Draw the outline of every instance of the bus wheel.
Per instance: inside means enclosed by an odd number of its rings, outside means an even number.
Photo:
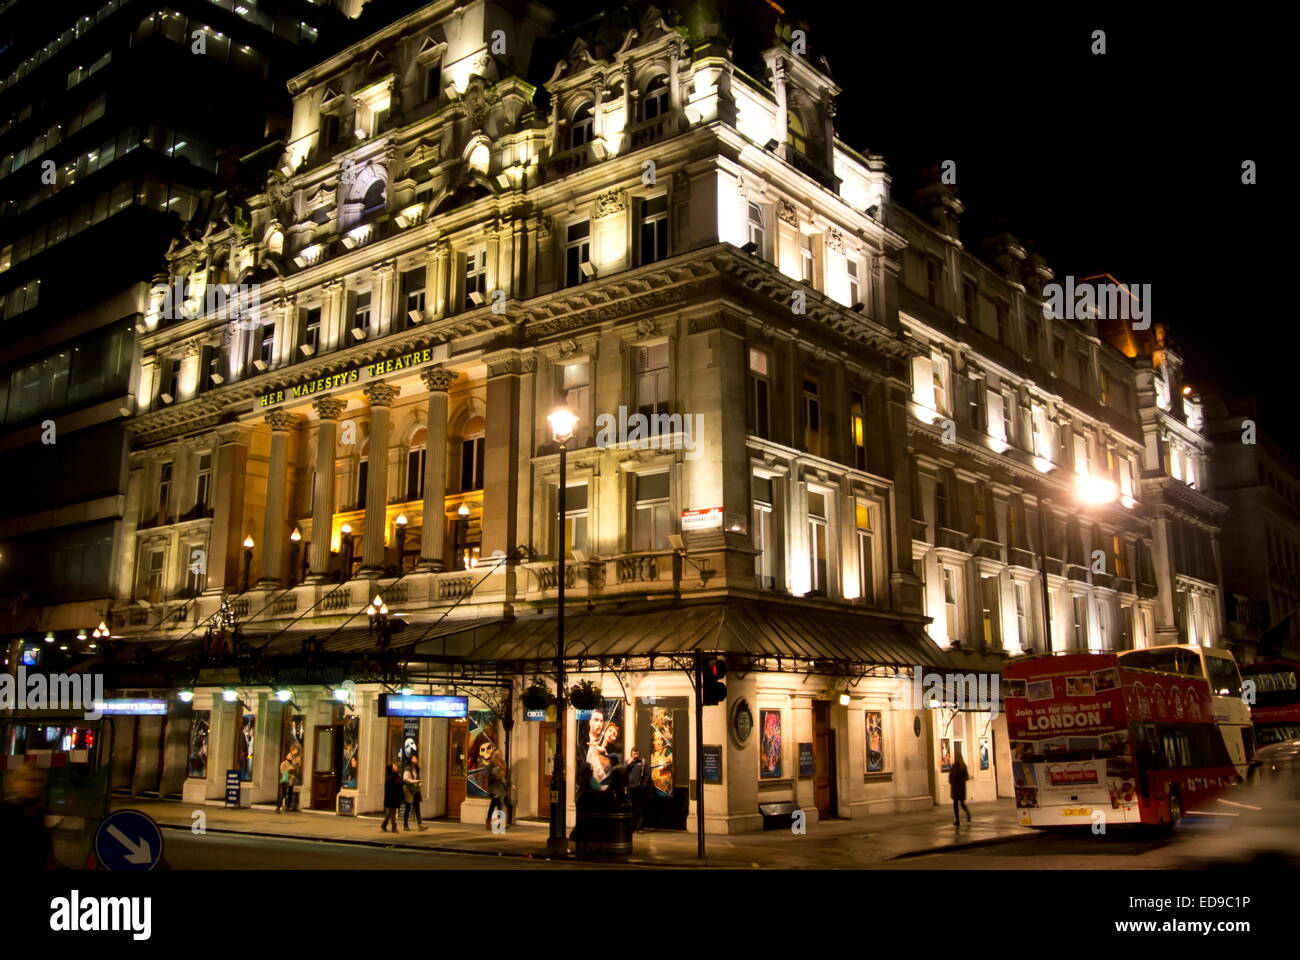
[[[1168,804],[1169,810],[1169,821],[1168,826],[1172,829],[1178,824],[1182,817],[1182,813],[1180,796],[1177,790],[1171,790],[1169,796]]]

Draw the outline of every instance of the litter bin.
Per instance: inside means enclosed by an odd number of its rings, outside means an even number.
[[[784,829],[789,829],[793,822],[792,816],[797,808],[793,802],[774,802],[772,803],[759,803],[759,810],[763,818],[763,830]]]
[[[581,795],[577,802],[577,821],[573,835],[577,857],[587,859],[617,861],[629,859],[632,851],[632,804],[627,798],[618,796],[612,791],[591,790]]]

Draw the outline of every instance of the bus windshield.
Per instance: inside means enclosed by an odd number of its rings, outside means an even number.
[[[1206,654],[1212,696],[1218,696],[1240,698],[1242,694],[1241,680],[1235,663],[1232,659]]]

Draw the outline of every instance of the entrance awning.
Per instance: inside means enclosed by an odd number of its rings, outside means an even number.
[[[679,655],[699,651],[742,656],[753,662],[775,660],[856,668],[875,667],[951,666],[946,655],[916,623],[866,614],[841,613],[788,605],[733,602],[649,609],[645,611],[568,615],[565,622],[566,659]],[[549,616],[516,620],[459,656],[466,662],[481,663],[548,661],[555,656],[556,619]]]
[[[265,634],[244,631],[244,639],[257,654],[264,656],[282,656],[296,654],[304,649],[304,643],[321,642],[321,652],[341,654],[374,652],[378,650],[376,634],[367,624],[356,626],[317,628],[301,627]],[[479,619],[444,619],[432,622],[398,620],[389,643],[389,650],[410,652],[415,647],[421,652],[435,652],[423,648],[438,644],[445,648],[453,645],[452,638],[472,637],[482,631],[484,637],[506,622],[500,617]],[[461,644],[472,645],[472,641],[462,639]]]

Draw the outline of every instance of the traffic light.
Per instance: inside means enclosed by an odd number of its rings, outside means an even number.
[[[726,701],[727,692],[725,684],[721,682],[726,676],[726,661],[719,658],[711,661],[705,665],[703,681],[703,705],[715,705]]]

